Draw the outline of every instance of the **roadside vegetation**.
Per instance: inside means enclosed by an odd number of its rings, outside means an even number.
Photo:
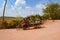
[[[0,29],[4,29],[17,28],[21,28],[25,30],[26,29],[34,28],[33,29],[41,28],[40,24],[41,26],[43,24],[45,20],[59,20],[60,18],[60,4],[56,3],[52,3],[45,6],[47,7],[44,9],[43,10],[44,13],[41,17],[39,14],[33,15],[28,16],[24,18],[25,17],[17,17],[17,18],[12,20],[9,22],[5,20],[4,22],[0,22]],[[1,24],[4,23],[3,25]]]

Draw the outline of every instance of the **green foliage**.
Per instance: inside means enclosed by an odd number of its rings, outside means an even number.
[[[50,5],[49,3],[43,11],[45,13],[49,14],[52,20],[53,19],[60,19],[59,16],[60,18],[60,5],[57,3],[51,3]]]
[[[27,17],[27,19],[29,23],[30,24],[34,25],[36,21],[40,23],[42,23],[42,16],[41,16],[37,14],[36,15],[32,15]]]
[[[60,13],[55,13],[51,15],[51,18],[54,20],[59,20],[60,18]]]
[[[8,28],[16,28],[16,26],[20,24],[20,21],[18,20],[13,20],[8,24]]]
[[[34,19],[35,19],[34,15],[32,15],[25,18],[30,22],[28,23],[32,24],[34,23]]]
[[[35,26],[35,21],[40,21],[38,22],[42,23],[42,17],[39,15],[29,15],[31,16],[26,16],[28,17],[24,18],[19,19],[21,18],[17,18],[13,20],[12,21],[7,23],[6,21],[2,22],[1,26],[2,25],[4,25],[0,27],[2,28],[4,27],[7,28],[16,28],[17,27],[25,29],[30,27],[28,26]],[[26,19],[26,23],[27,22],[24,26],[22,23],[22,20],[23,20]],[[22,26],[23,26],[23,27],[22,28]]]
[[[49,19],[50,16],[48,16],[50,15],[45,13],[42,17],[43,17],[43,20],[45,20]]]
[[[39,15],[35,15],[35,20],[42,20],[42,17]]]
[[[2,23],[1,21],[0,28],[7,28],[8,24],[7,21],[3,21]]]

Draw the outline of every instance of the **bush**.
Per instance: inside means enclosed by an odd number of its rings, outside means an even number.
[[[8,24],[7,21],[2,21],[4,22],[1,22],[0,26],[1,30],[3,27],[3,29],[7,28]]]
[[[19,20],[13,20],[9,23],[8,24],[8,28],[13,28],[20,27],[20,25],[21,25]]]

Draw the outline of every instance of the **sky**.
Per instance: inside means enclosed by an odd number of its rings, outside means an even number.
[[[46,8],[46,4],[53,2],[56,3],[60,3],[60,0],[7,0],[6,11],[5,12],[5,16],[20,17],[20,16],[25,17],[31,15],[40,14],[38,15],[43,15],[43,9]],[[0,16],[2,16],[3,8],[5,1],[6,0],[0,0]]]

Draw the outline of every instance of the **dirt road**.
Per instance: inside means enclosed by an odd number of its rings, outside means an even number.
[[[44,24],[45,28],[38,29],[30,30],[21,30],[17,31],[16,29],[8,29],[0,30],[0,40],[60,40],[60,20],[55,20],[55,22],[49,21],[48,21]]]

